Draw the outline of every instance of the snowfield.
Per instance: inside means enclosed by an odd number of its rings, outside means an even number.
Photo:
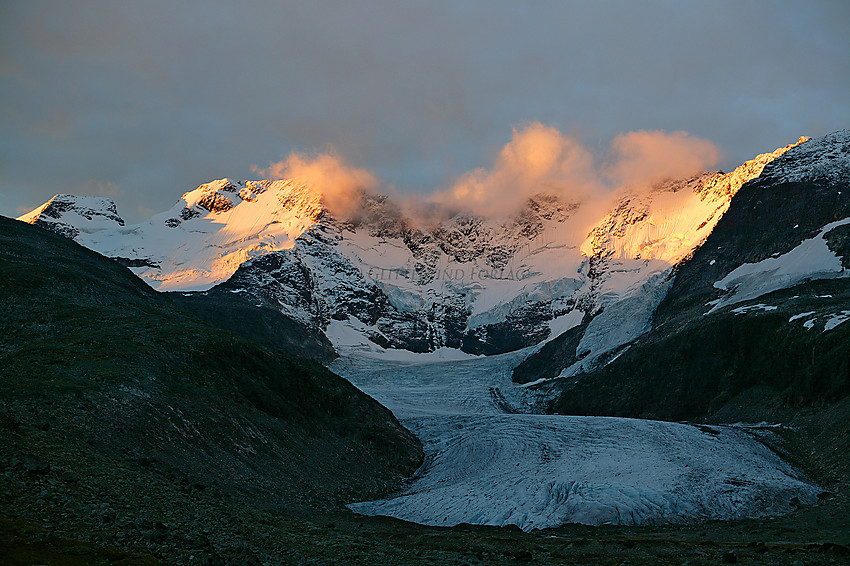
[[[526,531],[572,522],[591,525],[676,523],[714,519],[731,519],[782,514],[793,509],[792,498],[804,503],[814,502],[821,491],[741,427],[702,426],[636,419],[529,414],[531,400],[523,397],[529,393],[510,381],[511,369],[528,351],[499,356],[435,362],[433,357],[417,362],[411,354],[406,361],[381,359],[379,355],[354,352],[335,361],[330,367],[390,409],[424,444],[427,459],[406,491],[388,499],[351,504],[351,509],[364,515],[385,515],[427,525],[450,526],[462,523],[503,526],[515,525]]]

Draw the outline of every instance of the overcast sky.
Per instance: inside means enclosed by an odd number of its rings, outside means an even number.
[[[850,7],[849,1],[527,1],[446,1],[164,2],[10,1],[0,1],[0,215],[18,216],[60,192],[112,196],[125,219],[134,222],[171,206],[182,193],[216,177],[255,178],[251,166],[265,167],[295,151],[333,151],[353,166],[370,170],[384,183],[404,192],[425,192],[444,187],[471,169],[491,166],[499,149],[512,138],[512,129],[535,121],[581,140],[590,151],[602,154],[618,134],[642,130],[683,131],[716,144],[723,170],[805,135],[818,136],[850,125]]]

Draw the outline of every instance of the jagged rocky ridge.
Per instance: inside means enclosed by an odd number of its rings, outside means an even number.
[[[185,194],[173,208],[137,225],[125,226],[110,201],[101,198],[99,207],[86,201],[86,214],[70,203],[54,213],[55,202],[73,203],[73,197],[62,196],[21,218],[54,230],[125,264],[157,290],[244,294],[261,304],[327,333],[334,345],[367,349],[399,348],[421,353],[447,347],[477,354],[492,354],[527,347],[577,327],[581,332],[571,373],[584,370],[649,329],[653,314],[669,287],[671,269],[690,255],[709,234],[743,184],[759,175],[763,167],[794,146],[788,146],[753,159],[730,173],[704,173],[689,179],[664,181],[651,188],[637,187],[623,191],[595,225],[587,226],[589,204],[541,194],[529,200],[521,211],[509,219],[493,220],[462,213],[442,222],[416,222],[389,197],[361,193],[357,215],[334,216],[318,193],[300,180],[234,182],[226,179],[209,183]]]

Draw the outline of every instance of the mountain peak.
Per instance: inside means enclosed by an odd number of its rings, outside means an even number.
[[[67,194],[57,194],[44,204],[17,219],[21,221],[41,226],[72,239],[76,238],[82,231],[98,231],[103,229],[124,226],[124,220],[118,215],[116,206],[112,199],[104,197],[78,196]]]
[[[468,213],[407,215],[403,202],[354,186],[314,185],[303,179],[236,181],[226,178],[211,181],[183,194],[172,208],[137,225],[124,227],[120,218],[109,225],[94,221],[114,215],[114,202],[61,196],[22,219],[42,219],[48,227],[108,256],[118,258],[154,288],[169,291],[206,291],[218,284],[232,293],[246,293],[263,303],[328,332],[332,339],[370,348],[374,345],[423,351],[448,346],[474,353],[496,353],[531,345],[589,316],[586,336],[578,346],[590,359],[645,332],[670,283],[672,270],[704,242],[743,185],[766,171],[789,173],[841,161],[848,134],[840,132],[821,140],[798,142],[755,157],[729,173],[707,173],[623,192],[615,202],[570,202],[545,193],[534,195],[514,217],[497,219]],[[624,325],[622,305],[628,304],[630,325]]]
[[[773,180],[785,182],[798,182],[804,180],[829,184],[846,179],[850,173],[850,130],[843,129],[816,139],[803,138],[779,159],[772,161],[770,165],[765,167],[761,176],[763,180]]]
[[[323,195],[307,182],[299,179],[269,180],[247,180],[238,182],[225,178],[204,183],[197,188],[182,195],[181,199],[186,209],[215,214],[225,213],[246,202],[246,208],[253,208],[254,203],[262,202],[267,208],[275,203],[281,212],[287,211],[316,221],[325,209]]]
[[[651,192],[632,190],[621,197],[609,213],[591,230],[581,248],[583,254],[591,258],[607,258],[659,260],[672,264],[679,262],[702,243],[728,208],[731,199],[745,183],[759,176],[767,165],[808,139],[802,136],[797,142],[757,156],[728,173],[703,173],[689,179],[668,181],[655,186]]]

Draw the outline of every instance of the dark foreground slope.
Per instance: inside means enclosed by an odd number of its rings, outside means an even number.
[[[244,293],[234,292],[224,283],[204,292],[170,292],[166,294],[182,309],[214,326],[236,334],[246,339],[278,349],[292,357],[309,359],[325,364],[338,357],[331,343],[321,330],[301,324],[289,318],[271,306],[257,303],[257,299]]]
[[[396,487],[422,463],[420,442],[397,422],[389,411],[317,363],[296,360],[189,317],[167,297],[154,292],[122,266],[51,232],[0,216],[0,450],[2,509],[18,518],[51,523],[70,533],[104,536],[116,543],[129,542],[168,557],[192,522],[202,521],[207,528],[194,530],[192,546],[225,548],[229,541],[215,540],[216,523],[239,519],[220,515],[222,508],[270,511],[295,516],[317,509],[337,509],[347,502],[381,495]],[[194,506],[174,505],[180,498],[192,500]]]

